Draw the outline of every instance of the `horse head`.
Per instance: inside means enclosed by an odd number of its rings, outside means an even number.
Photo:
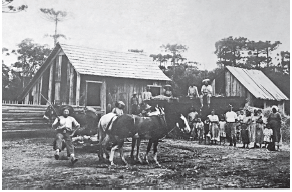
[[[59,107],[55,105],[54,107],[50,105],[49,105],[46,110],[44,115],[43,118],[48,120],[51,121],[56,117],[57,117],[57,115],[54,109],[58,108]]]
[[[181,114],[180,113],[179,122],[176,122],[176,127],[184,131],[185,132],[190,133],[191,130],[188,122],[186,117]]]

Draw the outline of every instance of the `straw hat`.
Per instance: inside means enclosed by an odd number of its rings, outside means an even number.
[[[148,104],[146,104],[145,109],[146,110],[150,109],[152,107]]]
[[[122,101],[118,101],[118,104],[120,104],[124,106],[125,106],[124,102]]]
[[[202,82],[204,83],[205,82],[210,82],[210,79],[204,79]]]

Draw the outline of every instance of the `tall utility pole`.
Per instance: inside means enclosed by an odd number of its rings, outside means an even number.
[[[55,23],[55,31],[54,35],[50,35],[48,36],[53,37],[54,41],[54,46],[55,46],[59,37],[67,38],[65,36],[65,35],[57,33],[57,28],[58,22],[61,22],[65,20],[67,15],[68,15],[66,11],[55,11],[52,7],[52,9],[41,8],[40,10],[43,14],[44,12],[44,19]]]

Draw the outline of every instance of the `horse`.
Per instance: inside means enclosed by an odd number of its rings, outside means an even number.
[[[98,155],[100,161],[104,161],[104,159],[103,155],[105,154],[108,159],[109,157],[110,165],[114,165],[113,159],[115,150],[119,148],[122,161],[127,165],[128,165],[127,161],[125,160],[123,150],[124,138],[133,137],[137,133],[137,129],[134,124],[136,124],[134,120],[133,115],[126,114],[119,116],[111,112],[102,116],[98,124],[99,147],[99,151]],[[113,146],[111,148],[111,152],[110,157],[106,150],[106,146],[110,141],[113,142]]]
[[[163,108],[158,108],[160,112],[160,114],[152,115],[154,116],[144,117],[134,116],[135,125],[138,129],[138,139],[134,138],[132,138],[132,145],[131,156],[133,159],[133,154],[135,146],[135,145],[137,139],[137,147],[136,160],[138,160],[141,164],[142,162],[139,155],[139,146],[141,142],[142,139],[148,139],[147,151],[144,157],[145,162],[149,165],[148,156],[148,155],[153,143],[154,160],[157,166],[161,166],[157,160],[157,148],[159,139],[163,138],[165,136],[174,129],[177,128],[189,133],[191,130],[188,123],[186,116],[185,118],[181,113],[180,115],[175,117],[176,118],[171,117],[174,123],[173,125],[170,120],[166,120],[170,118],[166,118],[165,113]]]
[[[98,123],[99,117],[99,116],[94,108],[87,106],[85,106],[81,112],[82,113],[77,113],[75,112],[73,107],[69,105],[54,105],[52,106],[48,106],[43,117],[45,119],[47,119],[49,124],[51,125],[56,118],[61,115],[64,108],[67,108],[69,111],[69,115],[75,118],[78,123],[80,123],[80,128],[75,133],[73,136],[80,135],[94,135],[97,133],[96,128]]]

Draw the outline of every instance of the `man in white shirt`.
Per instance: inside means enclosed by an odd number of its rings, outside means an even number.
[[[204,82],[203,80],[204,84],[201,89],[201,94],[203,95],[200,95],[201,108],[203,108],[203,97],[206,96],[207,98],[208,109],[209,107],[210,109],[210,102],[212,94],[212,87],[213,86],[209,85],[209,80],[204,80]]]
[[[230,142],[230,146],[233,146],[233,143],[235,148],[236,144],[236,127],[238,118],[236,113],[233,111],[232,110],[232,105],[228,105],[230,106],[230,111],[227,112],[225,116],[226,118],[226,132],[227,138],[228,138]]]
[[[152,93],[150,91],[150,87],[145,88],[147,89],[142,93],[142,101],[144,102],[146,100],[150,100],[152,97]]]
[[[188,95],[187,96],[191,98],[189,99],[198,98],[199,97],[198,90],[194,83],[193,84],[192,83],[188,89]]]
[[[70,157],[71,157],[71,163],[74,164],[78,161],[74,154],[74,147],[72,143],[72,140],[71,135],[73,131],[72,126],[73,125],[77,128],[81,127],[80,126],[80,124],[76,121],[74,117],[70,116],[69,115],[69,111],[66,107],[63,111],[63,116],[61,116],[57,117],[52,125],[52,126],[57,132],[57,134],[54,143],[54,150],[56,150],[55,155],[55,159],[58,160],[59,158],[59,154],[63,148],[62,146],[62,142],[64,138],[67,150],[67,156]]]

